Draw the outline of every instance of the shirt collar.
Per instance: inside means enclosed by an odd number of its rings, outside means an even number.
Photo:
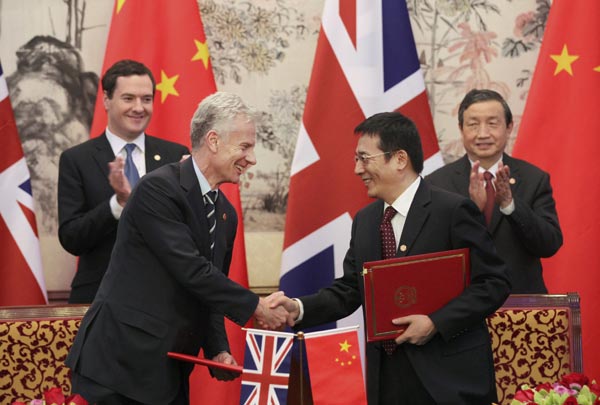
[[[391,205],[397,212],[405,217],[407,216],[410,207],[415,196],[421,181],[421,177],[419,175],[411,184]],[[390,205],[384,202],[384,211]]]
[[[211,190],[210,185],[208,181],[199,168],[196,163],[194,159],[190,155],[189,159],[192,159],[193,166],[194,170],[199,182],[202,193],[203,196],[207,194]],[[217,196],[218,194],[218,188],[214,190],[217,192]]]
[[[143,132],[137,137],[132,141],[127,141],[121,138],[110,131],[107,126],[105,133],[108,141],[115,156],[117,156],[123,149],[126,144],[131,143],[135,144],[143,153],[145,150],[145,133]]]
[[[479,168],[479,172],[482,173],[486,172],[484,171],[489,171],[495,178],[496,176],[496,171],[497,173],[499,163],[502,162],[502,155],[499,160],[492,165],[489,169],[485,169],[480,166]],[[472,161],[469,157],[469,161],[472,167],[474,163],[474,161]]]

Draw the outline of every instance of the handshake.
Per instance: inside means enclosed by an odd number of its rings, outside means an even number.
[[[282,291],[278,291],[265,298],[259,298],[258,304],[254,313],[254,317],[261,328],[272,330],[282,330],[287,325],[294,326],[300,313],[300,307],[298,302],[290,298],[286,297]]]

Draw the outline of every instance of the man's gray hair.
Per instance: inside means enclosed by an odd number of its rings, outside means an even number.
[[[256,112],[250,107],[236,94],[225,92],[217,92],[202,100],[199,104],[195,112],[191,121],[191,137],[192,149],[196,149],[203,145],[205,135],[211,130],[215,130],[222,137],[227,138],[231,121],[240,115],[245,116],[250,121],[255,121],[256,117]]]

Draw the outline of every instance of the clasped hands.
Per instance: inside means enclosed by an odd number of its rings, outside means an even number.
[[[259,298],[259,302],[255,311],[254,316],[259,326],[266,329],[273,330],[280,330],[284,329],[286,325],[294,326],[299,314],[299,306],[297,302],[285,296],[283,292],[278,291],[265,298]]]
[[[418,345],[424,345],[433,337],[437,330],[433,322],[429,316],[418,314],[392,319],[393,325],[406,325],[406,330],[394,340],[399,344],[408,343]],[[300,314],[300,307],[298,302],[286,296],[281,290],[270,295],[262,302],[268,306],[268,310],[273,311],[277,314],[277,318],[279,325],[279,329],[283,328],[286,324],[292,327],[295,325]],[[257,315],[257,320],[262,327],[266,327],[267,324],[263,324]],[[261,304],[259,301],[258,311]]]

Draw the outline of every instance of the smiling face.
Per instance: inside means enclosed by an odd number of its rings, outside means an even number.
[[[215,183],[219,184],[227,182],[234,183],[238,183],[242,174],[246,172],[250,167],[256,164],[256,158],[254,149],[256,144],[256,133],[255,124],[244,115],[239,115],[232,120],[230,128],[225,135],[220,135],[214,130],[207,135],[207,140],[214,151],[213,160],[211,166],[211,171],[214,175]]]
[[[355,174],[361,178],[367,189],[367,193],[369,197],[382,199],[390,204],[397,198],[400,193],[399,186],[399,171],[405,166],[406,160],[405,151],[398,151],[386,154],[380,149],[379,144],[380,140],[379,136],[361,135],[358,141],[355,153],[357,157],[355,165]]]
[[[103,101],[107,114],[109,130],[116,135],[125,140],[130,141],[134,139],[142,133],[148,125],[153,112],[153,89],[152,82],[149,76],[131,75],[133,76],[122,76],[117,78],[115,87],[112,98],[109,98],[105,92]]]
[[[474,161],[479,160],[484,168],[489,168],[500,159],[504,150],[514,124],[506,125],[505,113],[501,103],[494,100],[473,103],[464,111],[463,118],[463,125],[460,129],[462,134],[463,144],[470,159]]]

